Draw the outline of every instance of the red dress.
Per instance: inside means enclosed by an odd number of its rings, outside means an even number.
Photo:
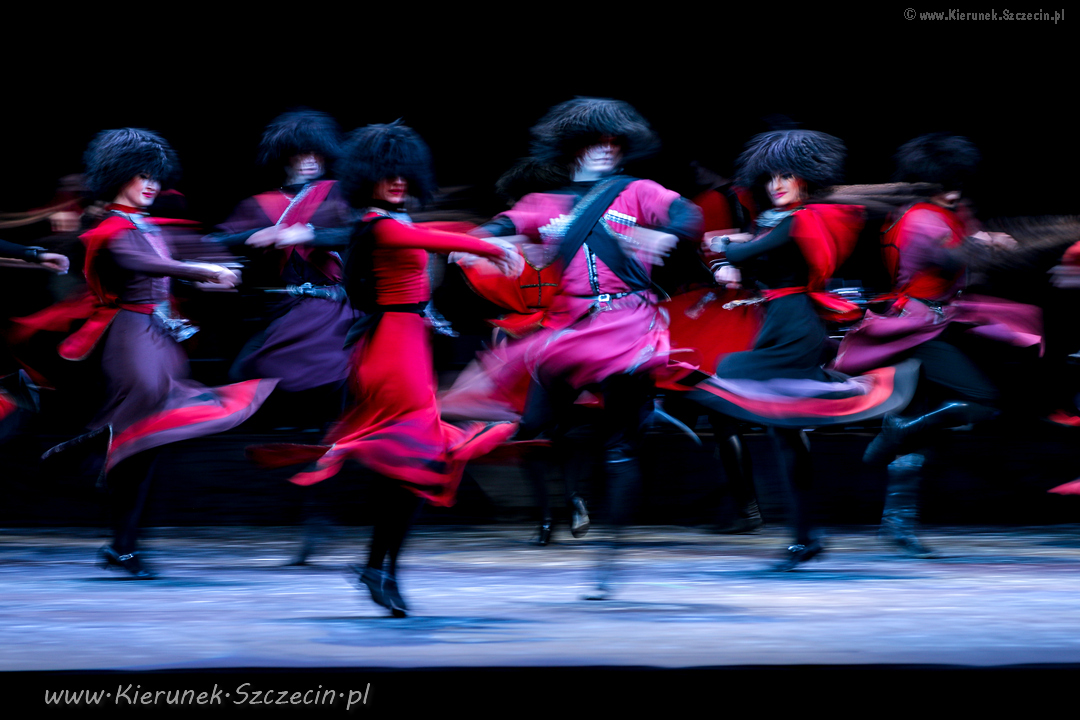
[[[431,298],[427,272],[428,252],[466,252],[489,258],[502,257],[502,249],[470,236],[420,228],[373,211],[363,219],[369,232],[354,237],[352,252],[363,252],[358,245],[373,237],[372,259],[376,303],[383,308],[375,325],[358,340],[351,358],[350,387],[353,403],[320,446],[280,446],[255,450],[255,459],[265,465],[279,465],[317,459],[313,466],[291,479],[298,485],[311,485],[338,474],[346,461],[356,461],[380,474],[403,482],[413,492],[436,505],[451,506],[466,462],[491,450],[512,435],[517,426],[511,423],[471,423],[460,427],[440,420],[428,323],[418,311],[410,311],[405,307],[422,305]]]

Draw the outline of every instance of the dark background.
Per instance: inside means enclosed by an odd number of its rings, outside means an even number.
[[[664,155],[648,169],[660,181],[690,193],[685,166],[695,156],[723,172],[751,135],[766,128],[762,118],[777,113],[844,139],[849,149],[848,179],[852,182],[887,181],[896,147],[920,133],[943,130],[969,135],[984,153],[983,173],[971,192],[982,216],[1075,213],[1071,178],[1078,154],[1073,96],[1077,20],[996,22],[906,20],[903,3],[848,10],[811,6],[785,12],[767,3],[733,9],[722,4],[657,3],[642,11],[620,3],[597,13],[562,4],[507,4],[503,15],[484,14],[472,5],[447,5],[440,13],[423,13],[415,5],[300,5],[252,11],[175,4],[164,9],[127,6],[78,14],[32,10],[10,24],[2,53],[5,106],[0,122],[8,132],[0,211],[19,211],[49,203],[59,176],[80,171],[84,146],[101,129],[130,125],[160,131],[177,149],[185,174],[178,188],[187,196],[193,217],[212,223],[221,220],[239,200],[268,187],[254,165],[261,130],[277,113],[303,105],[332,113],[345,129],[401,117],[430,143],[442,186],[475,185],[479,214],[500,209],[488,188],[514,159],[527,153],[528,129],[551,105],[577,95],[613,96],[634,104],[654,125],[664,142]],[[948,10],[920,3],[915,11]]]
[[[256,168],[257,145],[265,124],[286,109],[304,105],[333,114],[345,129],[401,118],[424,136],[432,148],[441,185],[475,187],[467,199],[478,216],[497,213],[502,203],[490,190],[496,178],[528,149],[528,129],[551,105],[581,94],[628,100],[656,127],[665,147],[660,157],[639,172],[685,193],[694,192],[687,163],[695,158],[724,173],[752,134],[766,129],[764,118],[777,113],[844,139],[849,149],[848,182],[886,182],[897,146],[923,132],[950,131],[970,136],[984,153],[983,173],[969,190],[982,217],[1076,213],[1075,58],[1079,14],[1061,22],[906,21],[903,4],[842,10],[659,3],[646,13],[621,4],[596,13],[561,5],[507,4],[504,16],[484,15],[470,6],[447,6],[443,14],[424,14],[414,5],[372,8],[370,4],[345,7],[309,4],[251,11],[236,20],[234,5],[213,10],[180,4],[152,9],[114,6],[80,14],[37,10],[12,19],[0,51],[4,145],[0,213],[47,206],[61,176],[81,171],[82,152],[101,129],[135,125],[159,131],[176,148],[185,172],[179,186],[189,202],[190,216],[212,225],[225,217],[238,201],[277,183]],[[1075,510],[1044,491],[1075,476],[1067,441],[1033,424],[1016,450],[1015,428],[991,432],[941,467],[943,493],[927,505],[940,508],[935,522],[1058,521]],[[223,436],[199,447],[177,446],[175,458],[219,470],[204,481],[241,499],[220,504],[250,522],[279,522],[298,507],[291,496],[249,504],[253,482],[241,451],[251,438]],[[876,520],[884,478],[854,465],[868,437],[815,440],[823,476],[842,486],[823,488],[823,496],[852,498],[830,521]],[[240,297],[215,297],[212,318],[232,332],[202,332],[189,347],[196,377],[217,385],[245,334],[226,321],[244,315]],[[39,496],[60,496],[54,483],[39,484],[31,472],[16,472],[26,488],[11,491],[5,523],[82,522],[91,504],[73,500],[70,514]],[[78,432],[92,403],[41,414],[23,436],[11,467],[35,467],[41,450]],[[38,277],[12,271],[1,296],[10,315],[22,304],[27,312],[50,301]],[[162,487],[195,497],[189,478],[202,476],[179,461],[163,472]],[[458,510],[466,517],[486,516],[479,490],[467,478]],[[49,232],[47,222],[0,232],[3,238],[27,243]],[[686,471],[684,483],[646,491],[680,498],[706,474]],[[990,488],[972,479],[1000,474],[1001,479],[1027,478],[1025,487]],[[660,502],[658,521],[687,520]],[[985,456],[987,465],[963,469],[961,458]],[[221,450],[229,460],[207,465],[207,454]],[[1066,313],[1059,326],[1075,327],[1075,315]],[[1006,459],[986,448],[1011,448]],[[915,11],[948,10],[919,4]],[[438,345],[444,364],[451,351]],[[661,446],[654,457],[671,457]]]

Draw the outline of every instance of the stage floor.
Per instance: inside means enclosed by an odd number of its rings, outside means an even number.
[[[162,578],[139,582],[93,566],[94,552],[104,541],[104,531],[82,529],[16,529],[0,531],[0,671],[191,670],[233,668],[374,668],[627,666],[661,668],[779,665],[935,665],[988,666],[1080,663],[1080,526],[927,528],[923,539],[942,555],[936,560],[902,559],[878,542],[872,527],[829,530],[824,558],[784,574],[766,570],[785,544],[787,534],[777,527],[755,535],[723,536],[674,527],[635,527],[621,555],[616,595],[607,601],[587,601],[601,531],[576,541],[561,527],[550,547],[529,544],[530,525],[474,527],[418,526],[403,554],[400,580],[411,616],[394,620],[358,589],[344,567],[362,557],[369,530],[342,527],[307,567],[284,567],[300,536],[297,528],[157,528],[146,531],[147,558]]]

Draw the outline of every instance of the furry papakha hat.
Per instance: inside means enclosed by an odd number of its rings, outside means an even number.
[[[166,141],[154,132],[132,127],[102,131],[92,140],[83,157],[86,167],[85,184],[96,198],[108,201],[114,199],[127,184],[138,175],[144,174],[166,186],[174,182],[179,173],[179,167],[175,153]]]
[[[843,142],[837,138],[821,132],[801,129],[785,129],[762,133],[752,139],[737,160],[736,183],[745,188],[760,188],[767,184],[773,175],[793,175],[806,183],[810,192],[839,183],[842,179],[846,150]]]
[[[338,168],[338,174],[353,207],[363,207],[370,204],[375,185],[382,180],[403,177],[408,183],[408,193],[422,203],[430,202],[436,188],[429,147],[417,133],[397,120],[388,124],[374,124],[355,130],[348,136]]]
[[[966,137],[944,133],[932,133],[917,137],[901,146],[894,157],[897,167],[895,179],[901,182],[925,182],[940,185],[945,191],[958,190],[973,176],[980,160],[980,153],[972,142]]]
[[[288,111],[274,119],[265,129],[260,145],[259,160],[264,166],[284,168],[292,157],[303,154],[312,153],[323,157],[325,167],[331,167],[341,154],[341,131],[336,121],[326,113],[305,109]]]
[[[646,120],[629,104],[614,99],[579,97],[553,107],[532,129],[532,155],[541,161],[556,163],[568,168],[574,163],[582,150],[598,143],[602,138],[611,137],[620,146],[623,161],[639,160],[652,155],[660,148],[658,139]]]

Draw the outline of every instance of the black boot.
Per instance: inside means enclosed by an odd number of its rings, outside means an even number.
[[[571,499],[571,525],[570,527],[573,537],[580,538],[587,534],[591,525],[585,502],[579,495],[573,495]]]
[[[888,466],[888,484],[885,504],[879,536],[884,541],[896,546],[903,554],[917,558],[930,558],[934,556],[934,552],[921,543],[915,534],[918,518],[917,501],[924,456],[915,453],[902,456]]]
[[[883,419],[882,431],[870,444],[864,454],[863,462],[873,465],[880,465],[892,462],[897,455],[904,454],[919,446],[920,441],[929,433],[937,429],[953,428],[983,421],[992,417],[998,412],[987,406],[969,402],[957,401],[947,403],[924,415],[907,421],[895,414],[887,414]]]
[[[400,594],[395,577],[381,570],[354,565],[349,567],[358,577],[359,582],[368,589],[374,602],[390,611],[393,617],[402,618],[406,617],[407,608]]]
[[[99,556],[102,567],[106,569],[117,569],[126,571],[137,580],[149,580],[157,577],[156,573],[143,565],[137,552],[132,552],[123,554],[119,553],[109,544],[99,549]]]
[[[764,524],[758,505],[753,481],[752,468],[749,456],[744,450],[740,435],[731,429],[725,428],[721,421],[712,419],[718,454],[727,482],[728,494],[734,506],[734,519],[727,523],[718,523],[714,529],[716,533],[729,534],[751,533],[761,528]]]
[[[819,556],[824,550],[824,546],[820,539],[813,539],[806,543],[797,543],[788,547],[784,556],[780,561],[773,565],[771,569],[778,572],[785,572],[793,570],[801,564],[805,563]]]

